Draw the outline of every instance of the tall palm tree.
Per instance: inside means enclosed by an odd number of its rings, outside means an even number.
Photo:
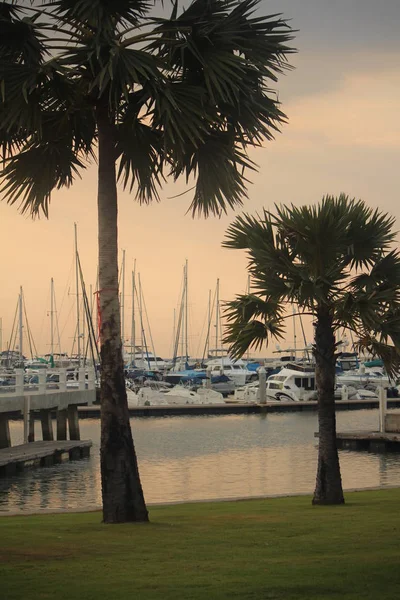
[[[334,400],[335,368],[338,346],[337,336],[339,329],[349,330],[356,336],[358,349],[367,351],[382,358],[389,373],[395,374],[400,368],[400,254],[392,248],[396,235],[393,229],[394,219],[386,214],[370,208],[362,201],[356,201],[343,194],[336,198],[327,195],[317,206],[276,206],[276,215],[264,210],[261,216],[239,216],[228,229],[223,246],[229,248],[246,250],[254,293],[239,296],[228,304],[226,340],[234,356],[239,357],[250,347],[258,349],[284,336],[288,304],[296,305],[300,314],[311,315],[315,330],[314,351],[318,399],[319,447],[316,483],[313,504],[340,504],[344,502],[336,440],[335,404]]]
[[[246,195],[247,172],[256,168],[248,156],[249,147],[260,146],[265,139],[272,139],[286,118],[269,86],[288,67],[287,58],[292,31],[279,15],[263,16],[257,12],[261,0],[193,0],[185,11],[175,1],[170,18],[153,18],[152,3],[142,0],[48,0],[42,9],[37,3],[0,2],[0,145],[2,149],[1,194],[9,203],[19,203],[21,211],[47,215],[52,190],[71,185],[75,176],[94,158],[98,163],[99,288],[101,323],[101,463],[104,522],[144,521],[148,520],[130,428],[123,371],[118,293],[117,236],[117,181],[135,193],[140,203],[158,199],[158,188],[168,174],[176,179],[181,175],[194,184],[192,214],[218,214],[241,204]]]

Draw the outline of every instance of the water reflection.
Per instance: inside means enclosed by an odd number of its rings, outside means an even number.
[[[314,487],[317,457],[317,451],[314,433],[317,427],[316,414],[291,413],[282,415],[272,414],[262,418],[258,415],[150,418],[131,419],[146,502],[159,502],[219,498],[228,498],[311,492]],[[11,478],[0,480],[0,511],[97,507],[101,504],[101,494],[99,468],[99,437],[100,429],[98,420],[81,420],[81,438],[93,440],[92,456],[88,459],[27,472]],[[377,455],[362,452],[340,451],[343,486],[348,489],[400,484],[400,454]],[[337,413],[338,430],[372,430],[377,428],[378,412],[373,410]],[[22,422],[12,422],[11,429],[13,443],[22,443]],[[36,432],[39,440],[39,423]]]

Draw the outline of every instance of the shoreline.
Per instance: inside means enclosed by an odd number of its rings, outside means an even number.
[[[300,492],[296,493],[290,493],[276,494],[257,496],[214,498],[189,500],[182,500],[162,502],[146,502],[147,508],[171,506],[220,503],[239,502],[287,498],[303,497],[312,496],[313,492]],[[93,513],[102,511],[102,505],[95,507],[90,507],[58,509],[50,509],[52,508],[14,511],[7,512],[0,509],[0,519],[4,517],[34,516],[68,514],[72,514]],[[390,485],[386,486],[375,486],[363,488],[349,488],[343,490],[344,494],[351,493],[374,491],[382,491],[394,489],[400,489],[400,485]]]

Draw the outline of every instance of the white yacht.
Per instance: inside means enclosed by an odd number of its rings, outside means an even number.
[[[361,366],[359,369],[349,370],[336,374],[336,380],[338,384],[350,386],[354,386],[357,388],[368,386],[382,386],[386,388],[393,385],[386,374],[385,376],[380,368],[370,368]]]
[[[260,403],[260,394],[259,381],[254,381],[247,384],[236,389],[234,393],[233,402],[238,403]],[[266,394],[266,402],[276,402],[287,401],[294,400],[292,396],[287,396],[283,394],[278,394],[274,395],[271,393],[270,395]],[[231,402],[230,398],[229,400],[225,400],[225,402]],[[267,383],[267,389],[268,387],[268,381]]]
[[[162,358],[143,348],[135,347],[135,352],[131,352],[128,350],[124,352],[124,360],[125,364],[128,364],[130,368],[134,368],[149,371],[165,371],[167,368],[167,362]]]
[[[299,366],[294,364],[290,364],[282,369],[279,373],[271,375],[267,380],[266,385],[266,392],[267,400],[290,400],[294,401],[311,400],[315,400],[317,397],[315,385],[315,367]]]
[[[233,361],[229,356],[223,356],[225,357],[213,358],[207,361],[207,370],[211,368],[211,376],[216,376],[222,373],[234,381],[236,386],[241,386],[245,385],[247,381],[254,373],[250,372],[246,367],[246,363],[240,359]]]
[[[225,400],[226,403],[232,403],[230,402],[239,403],[259,403],[259,381],[255,381],[239,387],[234,391],[233,401],[231,398]]]
[[[222,394],[211,389],[205,388],[199,388],[196,392],[178,384],[167,391],[156,390],[149,387],[142,387],[136,392],[127,389],[128,407],[141,406],[168,405],[203,404],[223,404],[224,400]]]

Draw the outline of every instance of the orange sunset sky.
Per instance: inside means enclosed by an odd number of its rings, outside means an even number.
[[[282,12],[298,32],[294,41],[299,53],[289,59],[296,69],[283,76],[275,87],[289,121],[276,140],[251,153],[260,168],[254,177],[243,211],[254,213],[263,207],[272,208],[274,203],[315,203],[325,194],[347,193],[393,214],[400,225],[400,119],[400,38],[398,34],[400,19],[400,2],[396,0],[285,0],[261,3],[264,14]],[[185,190],[184,182],[166,185],[161,194],[162,202],[140,207],[128,193],[119,192],[119,248],[126,250],[126,338],[130,331],[130,274],[135,258],[140,275],[157,354],[167,357],[172,355],[173,312],[177,305],[185,259],[189,260],[190,352],[192,356],[201,355],[204,341],[199,339],[207,310],[208,292],[220,277],[220,298],[226,300],[245,290],[247,279],[245,256],[239,252],[220,248],[228,224],[235,218],[233,212],[221,218],[194,219],[185,214],[191,202],[191,195],[172,198]],[[77,222],[79,249],[87,287],[95,284],[97,256],[96,169],[93,165],[71,189],[53,193],[49,219],[33,220],[18,213],[16,207],[0,203],[0,257],[1,264],[0,315],[3,326],[3,350],[9,339],[20,286],[24,289],[28,317],[38,352],[48,352],[50,340],[50,277],[54,278],[63,351],[71,352],[74,327],[73,226]],[[289,326],[287,342],[292,344],[293,334]],[[272,354],[274,347],[261,352],[264,357]]]

